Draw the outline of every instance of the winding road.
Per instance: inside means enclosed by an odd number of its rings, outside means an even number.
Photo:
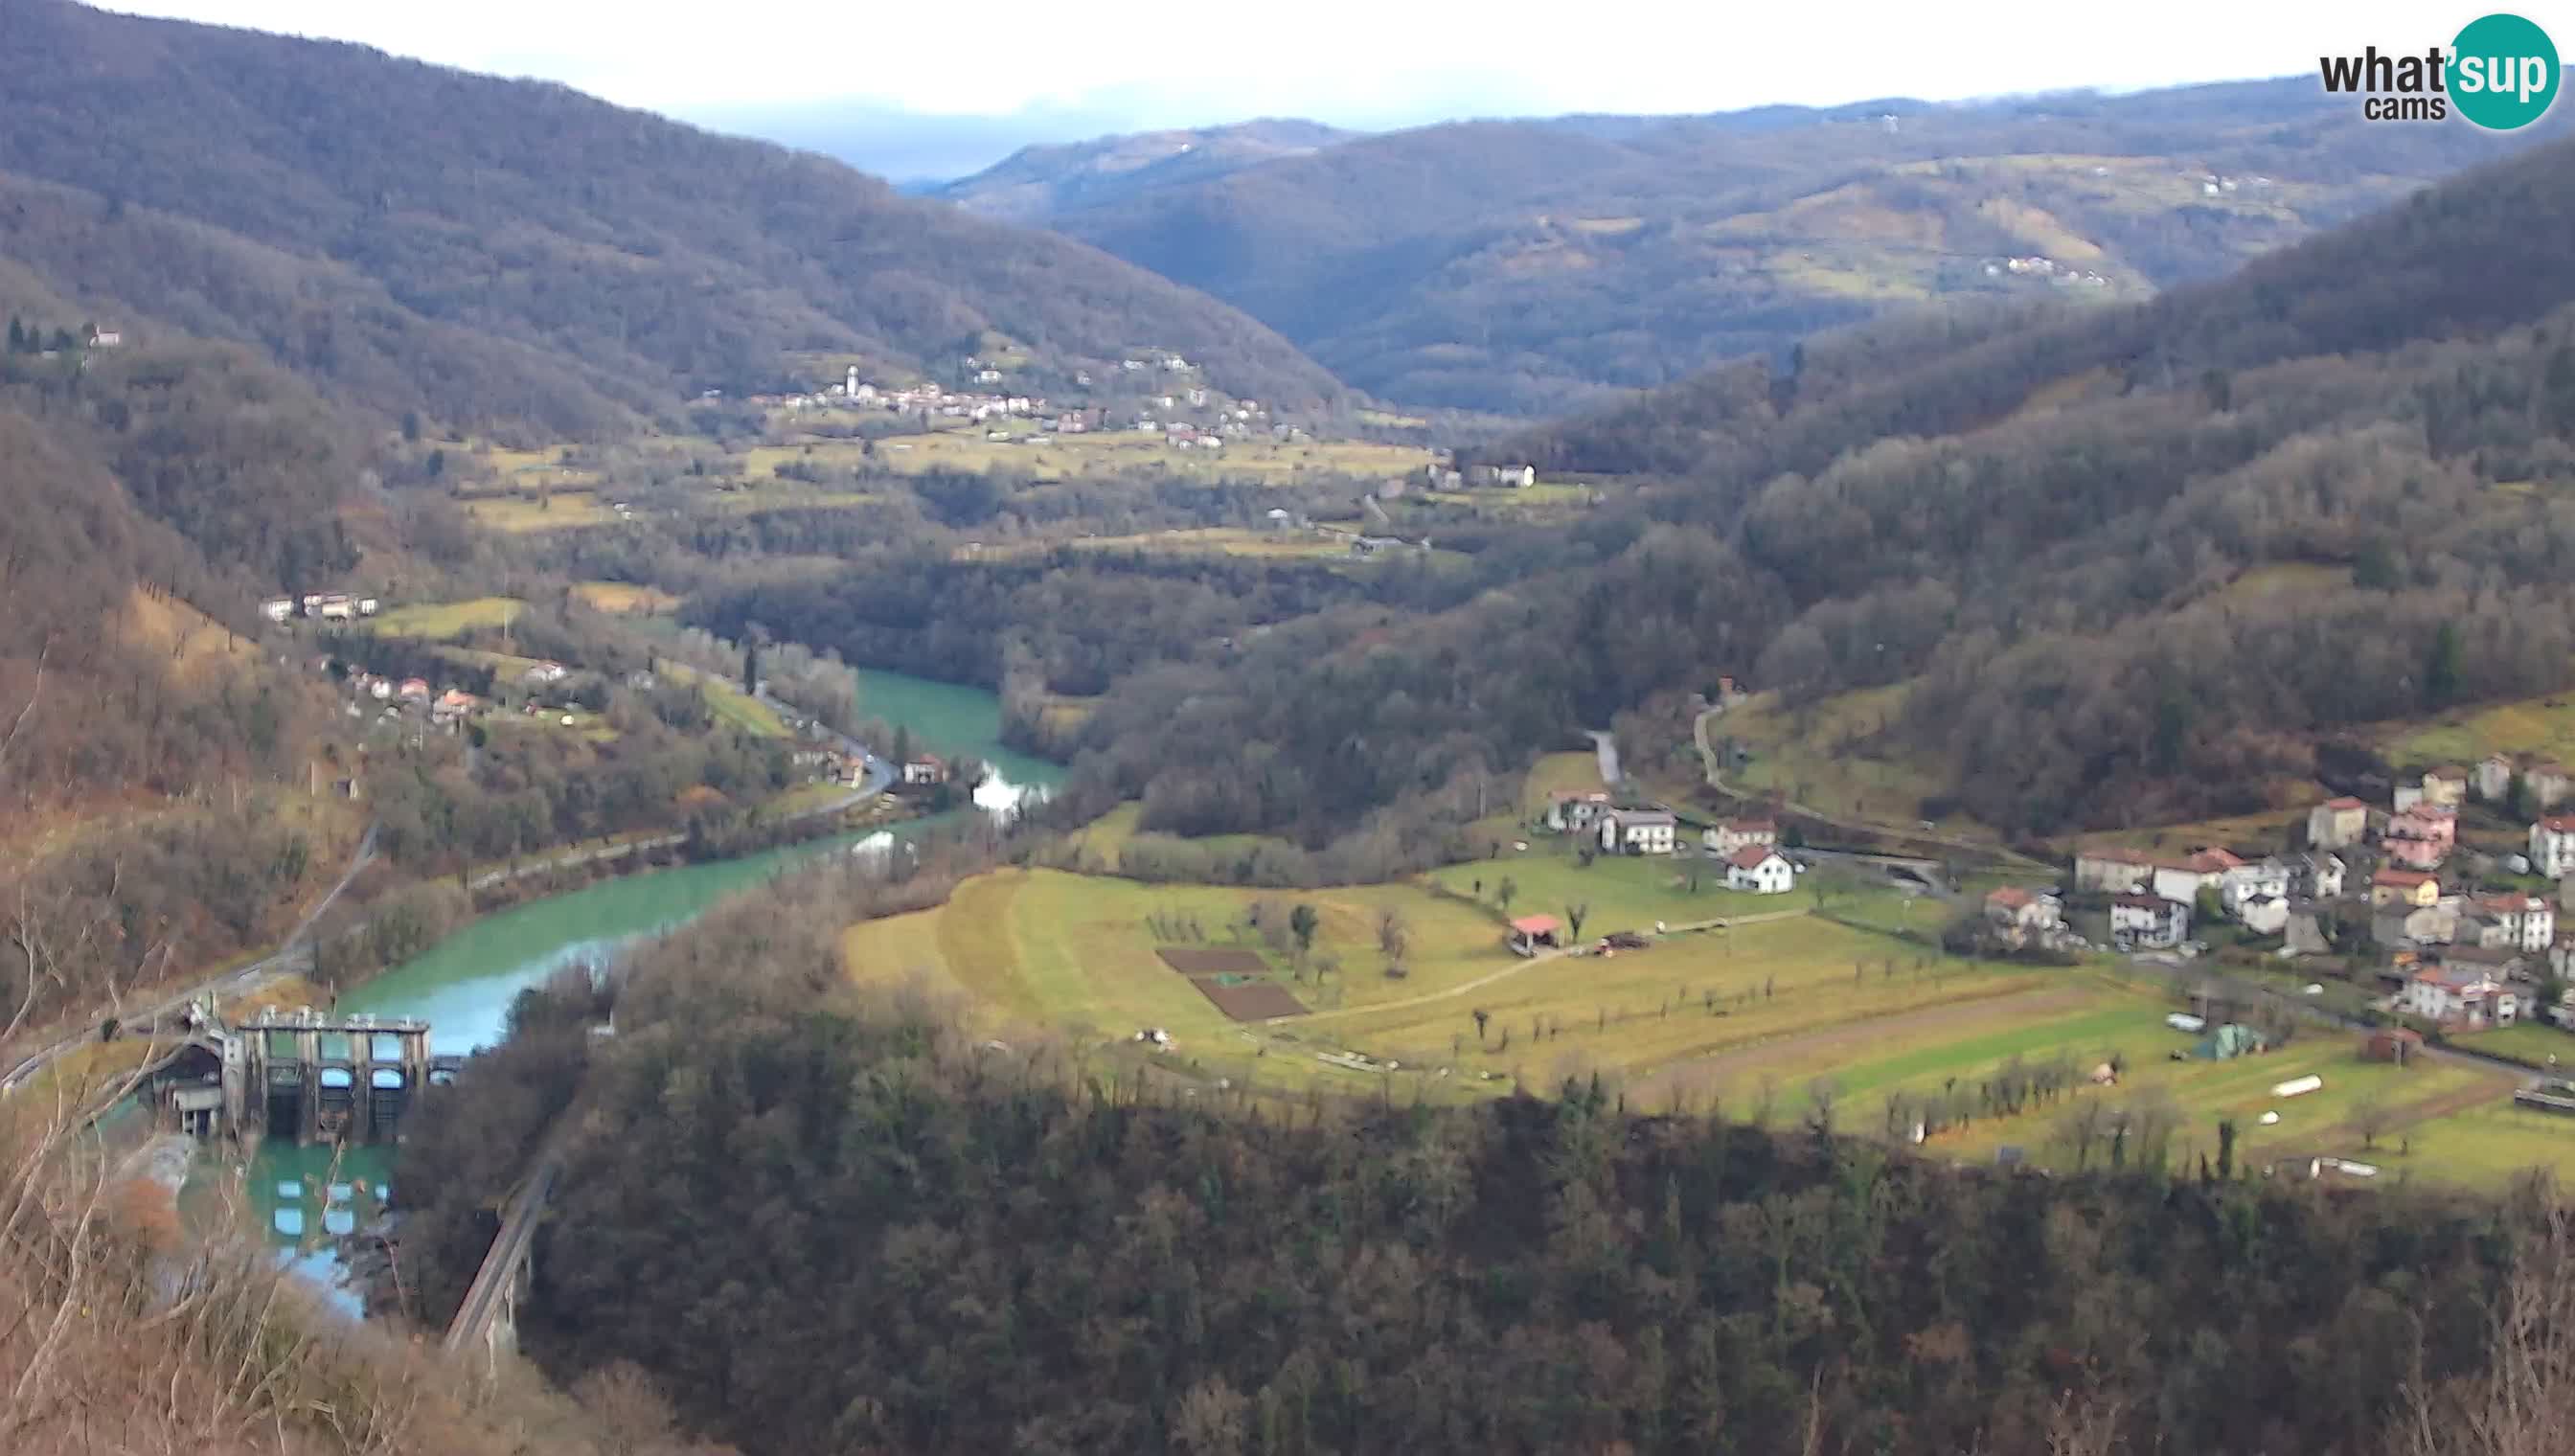
[[[378,825],[370,822],[342,875],[297,923],[276,951],[258,960],[165,994],[150,1006],[130,1012],[118,1005],[114,1011],[123,1023],[153,1022],[180,1011],[196,998],[248,991],[287,971],[304,937],[374,856]],[[0,1076],[0,1093],[12,1092],[55,1059],[95,1039],[95,1031],[85,1030],[45,1047],[20,1060]]]

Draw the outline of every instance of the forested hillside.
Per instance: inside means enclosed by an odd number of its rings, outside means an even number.
[[[1042,692],[1101,697],[1070,740],[1084,768],[1057,806],[1067,817],[1141,799],[1143,827],[1189,834],[1284,833],[1310,855],[1294,876],[1367,879],[1471,850],[1459,833],[1534,754],[1642,710],[1630,752],[1697,777],[1684,701],[1726,674],[1775,691],[1822,752],[1888,760],[1925,783],[1930,817],[1960,811],[2011,835],[2185,819],[2278,806],[2314,777],[2319,746],[2363,726],[2568,687],[2575,632],[2560,586],[2575,546],[2575,264],[2559,243],[2575,217],[2567,144],[2557,142],[2211,282],[2124,307],[1994,304],[1875,323],[1813,340],[1774,369],[1731,366],[1612,413],[1495,444],[1481,458],[1631,475],[1635,484],[1557,526],[1441,525],[1438,551],[1353,575],[1286,561],[1171,564],[1099,554],[1035,563],[910,565],[870,557],[846,580],[762,581],[706,594],[693,611],[727,634],[761,624],[853,655],[990,684],[1020,671]],[[1843,693],[1890,689],[1858,718],[1837,712]]]
[[[2122,299],[2225,272],[2257,255],[2401,197],[2410,188],[2524,144],[2462,127],[2371,127],[2305,77],[2112,98],[2076,95],[1947,106],[1898,99],[1822,110],[1778,107],[1731,115],[1456,124],[1359,139],[1216,176],[1062,197],[1050,225],[1239,305],[1292,339],[1356,387],[1405,402],[1553,416],[1622,388],[1665,386],[1716,359],[1781,352],[1799,337],[1932,301],[1983,298]],[[988,179],[970,179],[951,191],[980,197]],[[2012,258],[2044,261],[2028,273],[2004,266]]]
[[[2009,828],[2143,820],[2262,806],[2267,782],[2304,775],[2316,737],[2348,726],[2565,687],[2575,632],[2559,590],[2575,530],[2575,259],[2557,241],[2575,221],[2574,150],[2560,142],[2434,189],[2368,221],[2155,301],[2006,329],[1973,317],[1916,327],[1882,350],[1866,340],[1817,343],[1804,373],[1735,367],[1597,418],[1534,434],[1502,449],[1553,465],[1662,473],[1682,483],[1654,493],[1655,515],[1723,536],[1773,581],[1794,615],[1750,667],[1752,680],[1804,699],[1908,680],[1914,688],[1877,747],[1939,765],[1977,815]],[[2301,591],[2268,595],[2231,588],[2263,572],[2304,571]]]
[[[175,340],[156,347],[0,353],[0,922],[22,951],[0,968],[0,998],[42,1021],[253,946],[284,928],[296,904],[336,877],[340,848],[308,819],[282,820],[263,789],[305,783],[327,703],[255,645],[252,603],[285,582],[337,575],[357,564],[362,544],[342,507],[357,480],[357,453],[343,421],[307,387],[237,346]],[[0,275],[0,306],[15,336],[66,334],[82,322],[60,302]]]
[[[102,309],[121,305],[200,335],[249,343],[374,411],[417,409],[446,424],[584,436],[627,428],[701,391],[771,386],[791,350],[852,357],[885,371],[951,370],[997,335],[1029,351],[1050,372],[1154,347],[1185,353],[1230,391],[1297,407],[1338,398],[1334,381],[1271,332],[1235,311],[1083,247],[912,200],[831,160],[705,133],[553,86],[454,72],[355,47],[106,14],[59,0],[0,0],[13,77],[0,139],[0,251]]]
[[[585,1061],[593,1102],[542,1233],[524,1339],[559,1380],[638,1364],[696,1425],[749,1447],[782,1452],[1096,1452],[1731,1451],[2025,1456],[2159,1451],[2538,1456],[2469,1423],[2510,1388],[2520,1440],[2565,1430],[2566,1389],[2508,1382],[2562,1369],[2566,1265],[2536,1204],[2455,1203],[2413,1192],[2340,1199],[2217,1161],[2183,1168],[2145,1137],[2123,1142],[2109,1169],[2062,1180],[1957,1169],[1823,1126],[1779,1130],[1620,1106],[1591,1083],[1566,1083],[1470,1110],[1301,1106],[1231,1095],[1029,1043],[978,1043],[921,1002],[862,1000],[844,983],[836,924],[917,898],[829,879],[766,895],[640,953],[620,989],[613,1043],[582,1034],[597,993],[522,1000],[513,1043],[469,1068],[438,1137],[407,1150],[398,1185],[433,1190],[408,1242],[424,1289],[452,1299],[478,1251],[469,1210],[494,1197]],[[2538,1320],[2514,1344],[2506,1311]]]

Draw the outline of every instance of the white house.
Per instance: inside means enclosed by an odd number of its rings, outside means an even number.
[[[2429,967],[2417,972],[2407,983],[2403,998],[2404,1009],[2410,1014],[2444,1025],[2478,1026],[2511,1024],[2518,1016],[2519,994],[2476,965]]]
[[[2218,888],[2221,905],[2229,914],[2241,919],[2241,906],[2246,900],[2262,898],[2285,899],[2290,892],[2292,875],[2289,865],[2275,858],[2230,867],[2220,874]]]
[[[2239,901],[2234,910],[2235,918],[2248,929],[2263,935],[2284,933],[2289,919],[2289,903],[2285,897],[2274,894],[2257,894]]]
[[[924,755],[906,762],[903,766],[903,782],[912,785],[936,784],[945,780],[948,772],[946,763],[935,755]]]
[[[2555,908],[2541,897],[2509,892],[2480,897],[2475,908],[2504,931],[2504,943],[2528,953],[2545,952],[2555,940]]]
[[[2177,862],[2158,862],[2153,869],[2152,890],[2164,898],[2188,904],[2194,902],[2200,889],[2219,887],[2226,872],[2244,867],[2244,861],[2223,848],[2210,847],[2199,850]]]
[[[2294,856],[2287,862],[2290,872],[2290,892],[2294,896],[2324,899],[2338,898],[2342,895],[2346,877],[2346,866],[2340,857],[2328,851],[2317,850]]]
[[[292,598],[269,599],[262,603],[260,609],[261,616],[273,624],[283,624],[295,615],[296,603]]]
[[[1728,856],[1745,847],[1776,845],[1777,840],[1776,822],[1767,818],[1730,818],[1719,821],[1713,826],[1703,831],[1702,842],[1707,851],[1718,856]]]
[[[2529,834],[2529,853],[2535,872],[2548,879],[2561,879],[2575,872],[2575,814],[2542,817],[2532,824]]]
[[[1770,845],[1754,845],[1739,849],[1726,859],[1727,888],[1765,894],[1786,892],[1794,888],[1795,868],[1787,858]]]
[[[2473,767],[2471,788],[2476,797],[2491,802],[2499,802],[2507,796],[2513,776],[2511,761],[2498,753],[2482,759]]]
[[[2178,944],[2188,935],[2189,909],[2186,904],[2156,894],[2131,892],[2114,896],[2111,907],[2111,928],[2113,943],[2123,948],[2167,948]]]
[[[1668,854],[1673,851],[1677,820],[1671,812],[1659,810],[1613,810],[1599,819],[1599,842],[1603,850],[1640,854]]]

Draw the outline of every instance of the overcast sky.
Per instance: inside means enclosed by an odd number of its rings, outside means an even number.
[[[2170,0],[2144,7],[1968,6],[1901,0],[1749,6],[1724,0],[1426,3],[1410,0],[1313,0],[1282,7],[1226,3],[1135,8],[1002,0],[970,5],[758,0],[682,4],[666,0],[124,0],[108,8],[351,41],[473,70],[558,80],[611,100],[719,127],[832,148],[896,179],[972,171],[1029,142],[1269,116],[1297,116],[1370,129],[1466,116],[1716,111],[1777,102],[1828,104],[1896,95],[1948,99],[2080,87],[2124,89],[2314,72],[2318,55],[2364,47],[2412,51],[2445,40],[2490,5],[2352,0]],[[2546,0],[2518,7],[2574,48],[2575,2]]]

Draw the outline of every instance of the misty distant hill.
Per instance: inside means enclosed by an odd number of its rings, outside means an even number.
[[[1359,388],[1408,403],[1554,415],[1624,389],[1663,385],[1724,357],[1776,353],[1799,337],[1937,299],[2133,298],[2214,275],[2533,140],[2457,126],[2372,126],[2305,77],[2110,97],[2079,93],[1949,105],[1896,100],[1691,117],[1592,116],[1460,123],[1364,137],[1246,165],[1141,167],[1112,187],[1045,186],[1044,149],[947,190],[952,198],[1009,198],[1014,210],[1245,308]]]
[[[1061,213],[1109,205],[1146,191],[1209,182],[1264,163],[1308,156],[1360,134],[1298,119],[1263,119],[1225,126],[1133,133],[1067,144],[1030,146],[977,175],[925,191],[980,213],[1010,221],[1042,223]]]

